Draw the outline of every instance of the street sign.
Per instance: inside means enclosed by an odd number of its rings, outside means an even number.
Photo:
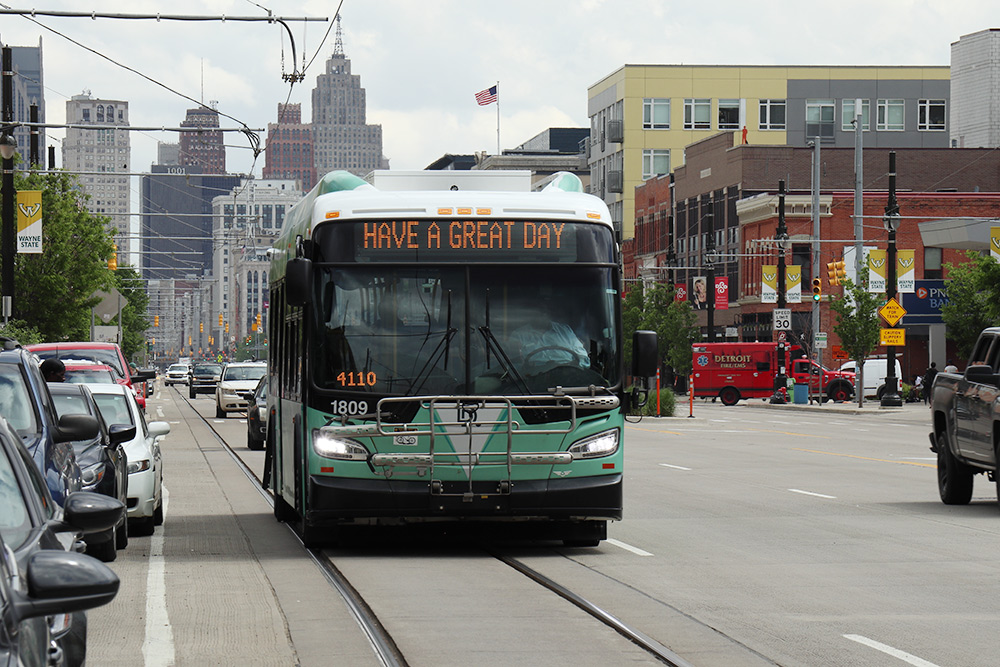
[[[902,318],[906,314],[906,310],[894,299],[891,299],[879,309],[879,313],[891,327],[894,327]]]
[[[905,346],[905,329],[899,328],[882,328],[880,331],[880,345],[885,346]]]
[[[844,350],[840,345],[834,345],[832,348],[832,355],[834,359],[841,360],[846,360],[850,358],[846,350]]]
[[[791,330],[791,310],[786,308],[776,308],[772,311],[773,315],[773,330]]]
[[[817,349],[827,349],[827,340],[828,340],[826,332],[817,332],[815,335],[815,345]]]
[[[785,331],[783,330],[778,330],[776,336],[777,343],[778,342],[782,342],[782,343],[787,341],[787,335]]]

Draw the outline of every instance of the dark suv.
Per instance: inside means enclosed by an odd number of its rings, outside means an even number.
[[[55,502],[61,506],[68,494],[82,488],[82,475],[74,453],[72,442],[96,437],[100,429],[99,421],[93,416],[76,414],[59,417],[35,357],[14,340],[0,337],[0,413],[20,436],[36,465],[45,477],[46,483]]]
[[[190,372],[188,380],[189,388],[189,398],[193,399],[200,393],[209,393],[214,394],[222,372],[222,364],[216,363],[195,363]]]

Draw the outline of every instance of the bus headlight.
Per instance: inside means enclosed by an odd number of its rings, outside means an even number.
[[[612,429],[607,431],[602,432],[579,441],[570,446],[568,451],[572,454],[574,459],[587,459],[608,456],[616,452],[619,445],[619,433],[618,429]]]
[[[321,427],[313,431],[313,449],[316,454],[322,457],[339,460],[356,461],[364,461],[368,459],[369,453],[367,449],[357,441],[330,433]]]

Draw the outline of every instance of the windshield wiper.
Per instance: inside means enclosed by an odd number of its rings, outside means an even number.
[[[490,329],[490,308],[489,291],[487,288],[486,297],[485,325],[478,328],[479,333],[483,336],[486,346],[486,369],[490,369],[490,351],[492,350],[505,374],[509,374],[514,380],[519,389],[525,394],[531,393],[525,380],[518,372],[515,365],[509,357],[503,347]]]
[[[427,360],[418,373],[414,381],[415,387],[410,395],[417,395],[430,377],[431,372],[439,360],[444,356],[443,370],[447,371],[451,342],[458,330],[452,326],[452,290],[447,291],[447,313],[446,328],[443,336],[429,355]],[[428,338],[430,333],[428,328]]]

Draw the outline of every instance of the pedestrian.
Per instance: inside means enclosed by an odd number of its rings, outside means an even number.
[[[920,400],[923,396],[922,376],[918,373],[914,378],[914,395],[912,400]]]
[[[65,365],[61,360],[54,358],[44,359],[39,367],[46,382],[65,382]]]
[[[945,369],[944,367],[944,372],[951,373],[958,373],[958,369],[951,360],[948,360]]]
[[[933,383],[938,371],[936,367],[936,362],[931,362],[930,367],[925,372],[922,383],[924,402],[929,404],[929,401]]]

